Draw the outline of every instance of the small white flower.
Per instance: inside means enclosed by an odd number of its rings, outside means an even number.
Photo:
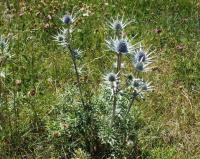
[[[120,20],[119,18],[118,15],[116,19],[111,18],[113,19],[112,20],[108,22],[109,27],[114,30],[118,30],[116,31],[121,30],[122,30],[129,24],[133,22],[134,21],[125,21],[123,18],[123,16]]]
[[[117,53],[126,54],[133,52],[135,48],[129,41],[127,38],[119,38],[121,39],[117,38],[113,39],[111,38],[110,40],[106,40],[106,44],[108,48],[112,51],[113,51]]]

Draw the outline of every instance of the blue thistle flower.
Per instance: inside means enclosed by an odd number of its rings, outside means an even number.
[[[65,15],[61,18],[60,18],[63,23],[69,25],[75,22],[76,18],[77,20],[76,16],[72,16],[74,15],[68,13],[68,14]]]
[[[142,72],[146,72],[150,70],[150,68],[148,67],[150,63],[145,64],[144,62],[136,62],[138,63],[134,63],[134,66],[136,70]]]
[[[82,54],[82,51],[79,49],[74,49],[73,51],[73,55],[75,59],[80,59]]]
[[[109,73],[103,78],[107,81],[106,82],[110,83],[118,81],[118,77],[117,74],[113,73]]]
[[[135,49],[135,51],[133,55],[133,61],[134,67],[135,67],[137,71],[145,72],[150,70],[150,68],[148,67],[153,61],[152,59],[154,58],[149,56],[154,52],[148,53],[148,51],[145,51],[141,45],[141,42],[140,45],[139,49]]]
[[[111,38],[110,40],[106,40],[106,44],[108,48],[112,51],[117,52],[115,53],[127,54],[133,52],[135,48],[134,47],[129,41],[127,38],[119,38],[121,39],[117,38],[113,39]]]
[[[122,30],[128,25],[134,21],[125,21],[123,18],[123,16],[120,20],[119,18],[118,15],[116,19],[111,18],[113,19],[112,20],[108,22],[108,26],[112,29],[118,31],[118,30]]]
[[[133,87],[138,88],[140,87],[141,83],[142,83],[144,82],[140,79],[135,79],[131,80],[134,81],[132,83]]]
[[[148,91],[152,91],[153,90],[153,86],[151,86],[151,82],[146,82],[142,79],[137,78],[133,79],[132,84],[132,85],[135,90],[137,90],[138,93],[143,93]]]
[[[142,91],[152,91],[153,90],[153,86],[151,86],[151,82],[144,82],[142,86],[141,84],[141,87]]]
[[[53,36],[54,40],[55,41],[59,44],[57,45],[60,45],[64,47],[66,47],[68,45],[66,37],[66,34],[65,33],[61,31],[62,32],[58,32],[57,35]]]
[[[108,87],[108,88],[112,90],[112,93],[115,93],[113,92],[117,90],[117,86],[119,82],[119,79],[118,74],[112,73],[108,73],[108,74],[104,76],[105,83]]]
[[[139,49],[135,49],[134,57],[134,61],[135,63],[142,62],[147,64],[148,63],[152,63],[152,60],[154,58],[149,56],[154,52],[148,53],[148,51],[145,51],[141,45],[141,42],[140,45]]]

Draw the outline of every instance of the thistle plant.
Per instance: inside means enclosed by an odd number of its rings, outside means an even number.
[[[69,51],[71,59],[72,59],[74,70],[75,70],[76,78],[78,85],[80,95],[82,104],[84,106],[85,104],[83,96],[83,94],[80,81],[80,77],[77,64],[77,59],[80,57],[81,51],[78,49],[73,48],[72,39],[73,26],[77,17],[78,16],[73,16],[73,14],[68,13],[61,18],[60,18],[63,24],[66,25],[66,28],[61,29],[60,32],[57,33],[57,35],[53,36],[54,40],[65,49],[67,49]]]
[[[88,92],[80,81],[80,75],[77,60],[81,58],[82,51],[78,48],[74,48],[72,40],[74,42],[73,32],[76,30],[74,24],[78,17],[71,14],[67,14],[60,18],[65,27],[61,29],[53,38],[62,48],[68,52],[71,58],[75,72],[77,86],[66,85],[66,90],[59,100],[57,107],[55,108],[58,115],[56,120],[52,119],[48,124],[49,131],[53,134],[53,139],[51,138],[58,150],[63,150],[59,153],[64,153],[64,157],[72,157],[75,150],[80,149],[88,153],[92,157],[96,158],[109,157],[123,158],[132,155],[136,152],[135,147],[137,144],[137,128],[139,124],[139,113],[135,111],[131,114],[132,107],[137,98],[144,98],[145,94],[153,89],[150,82],[146,81],[143,79],[139,78],[139,73],[149,71],[153,60],[149,51],[144,49],[141,43],[133,44],[132,40],[125,36],[125,28],[134,21],[126,21],[122,18],[113,19],[108,23],[108,27],[114,31],[113,37],[108,38],[105,41],[108,51],[113,53],[113,57],[116,57],[116,68],[110,71],[102,77],[103,81],[98,90],[90,90],[95,95],[86,97],[86,92]],[[132,65],[133,71],[138,72],[134,75],[127,72],[124,62],[129,60]],[[78,90],[81,102],[81,103],[74,100]],[[57,144],[61,141],[66,141],[65,145],[61,144]],[[63,130],[63,123],[68,125]],[[59,139],[55,139],[55,133],[56,135]],[[77,143],[72,145],[70,142]]]
[[[122,77],[120,77],[121,67],[122,61],[123,63],[122,56],[126,55],[131,57],[133,65],[136,71],[141,72],[145,72],[149,70],[150,70],[149,65],[153,62],[152,60],[151,53],[147,53],[149,52],[144,50],[140,42],[138,47],[138,43],[133,45],[130,40],[126,37],[127,38],[123,38],[124,32],[125,27],[133,21],[124,22],[117,17],[117,19],[110,22],[109,21],[109,26],[113,31],[114,29],[117,38],[110,38],[110,40],[106,40],[106,43],[109,50],[117,54],[117,68],[116,73],[118,76],[119,80],[115,90],[114,93],[112,91],[113,101],[113,115],[112,119],[114,120],[115,118],[115,114],[117,103],[117,96],[121,89],[120,88]],[[141,79],[134,78],[131,76],[133,78],[129,79],[129,85],[128,87],[132,88],[132,91],[130,95],[131,99],[127,112],[128,114],[130,110],[133,103],[136,98],[136,97],[141,96],[143,97],[144,92],[152,90],[152,87],[150,86],[150,82],[148,83]]]

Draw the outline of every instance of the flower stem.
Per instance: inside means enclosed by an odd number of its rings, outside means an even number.
[[[135,100],[138,95],[139,94],[135,91],[134,91],[130,102],[128,107],[126,115],[128,115],[128,114],[130,111],[133,104]]]
[[[117,83],[117,87],[115,91],[114,89],[113,102],[113,108],[112,119],[112,123],[114,122],[116,114],[117,97],[118,93],[120,89],[120,84],[118,80]],[[120,77],[121,64],[122,58],[122,53],[118,53],[117,56],[117,68],[116,72],[119,79]],[[122,32],[118,31],[117,30],[116,34],[118,38],[121,38],[122,34]]]
[[[129,114],[129,113],[134,102],[135,98],[132,98],[130,103],[128,107],[127,113],[125,114]]]
[[[78,72],[78,69],[75,56],[74,55],[74,51],[71,46],[70,44],[71,40],[70,28],[69,27],[67,31],[69,38],[68,36],[69,40],[68,38],[68,43],[67,47],[70,53],[74,68],[76,76],[76,78],[77,82],[80,95],[81,99],[81,104],[82,102],[83,107],[85,107],[85,104],[82,91],[80,80],[80,76]]]
[[[120,89],[120,84],[118,80],[117,82],[117,86],[116,90],[114,90],[113,105],[113,111],[112,118],[112,122],[114,122],[116,113],[117,98],[118,93]],[[117,55],[117,72],[116,70],[118,78],[120,77],[121,63],[122,58],[122,54],[120,53],[118,54]]]
[[[79,91],[81,98],[82,105],[85,106],[85,104],[82,91],[81,86],[80,79],[80,75],[79,75],[77,66],[76,59],[75,59],[73,50],[70,45],[68,45],[68,49],[69,49],[73,64],[76,76],[76,78],[78,86]]]
[[[117,93],[115,91],[114,96],[113,103],[113,107],[112,120],[112,124],[114,122],[115,118],[116,111],[117,97]]]

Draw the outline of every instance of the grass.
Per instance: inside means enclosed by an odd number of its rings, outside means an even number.
[[[85,70],[89,73],[80,79],[88,82],[88,90],[97,88],[102,78],[102,74],[110,70],[112,55],[101,51],[106,49],[104,39],[107,38],[106,20],[117,15],[123,15],[128,19],[136,18],[136,22],[127,28],[131,36],[137,34],[136,41],[142,40],[147,47],[151,45],[156,51],[156,64],[152,71],[147,75],[155,87],[155,91],[149,95],[144,102],[136,102],[137,105],[145,124],[144,128],[140,130],[139,139],[142,149],[148,149],[153,159],[169,159],[173,158],[194,159],[200,158],[200,102],[199,98],[200,92],[200,64],[199,60],[200,56],[200,21],[199,12],[200,2],[189,0],[150,0],[152,1],[142,0],[133,1],[129,0],[108,2],[90,0],[84,1],[71,0],[66,1],[62,0],[49,2],[30,0],[30,2],[23,1],[7,0],[8,3],[4,2],[0,2],[0,34],[8,35],[12,38],[11,42],[13,58],[12,62],[7,65],[8,73],[6,79],[1,79],[1,98],[5,98],[7,102],[0,105],[0,156],[14,158],[21,158],[26,156],[29,158],[44,158],[56,156],[56,152],[53,152],[46,139],[45,126],[49,114],[56,104],[58,95],[64,90],[66,84],[73,83],[74,79],[71,60],[61,48],[60,50],[52,39],[52,37],[61,26],[59,19],[66,11],[71,11],[74,6],[76,11],[82,8],[84,12],[89,11],[89,17],[80,17],[78,21],[78,26],[80,29],[76,34],[78,41],[75,45],[84,51],[84,56]],[[15,80],[21,80],[20,84]]]

